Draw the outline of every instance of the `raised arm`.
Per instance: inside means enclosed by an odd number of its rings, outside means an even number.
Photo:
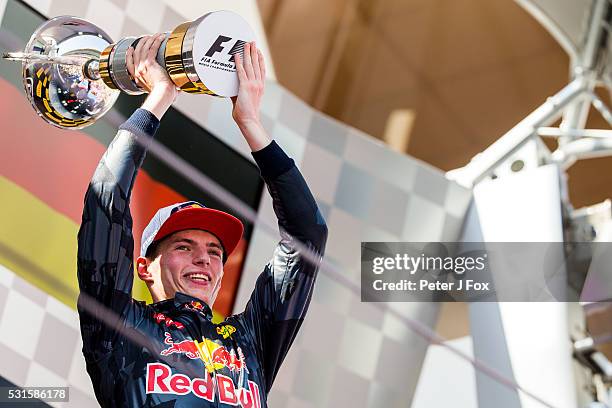
[[[236,57],[240,86],[238,97],[234,101],[233,116],[251,149],[273,201],[273,207],[278,220],[281,237],[271,260],[260,275],[242,318],[253,335],[261,356],[266,383],[265,388],[268,393],[275,377],[303,321],[311,298],[317,272],[327,239],[327,226],[305,181],[294,163],[266,133],[259,119],[259,107],[265,76],[262,57],[253,44],[246,44],[244,61]]]
[[[128,67],[135,80],[150,92],[142,108],[137,110],[120,128],[97,167],[86,192],[81,226],[78,235],[78,261],[77,270],[80,293],[78,305],[85,355],[88,361],[95,361],[111,350],[113,341],[117,333],[103,323],[103,317],[108,311],[128,320],[129,307],[132,303],[133,263],[134,242],[132,232],[132,220],[129,207],[131,194],[137,172],[143,162],[146,150],[141,141],[153,137],[159,125],[159,120],[172,103],[178,92],[154,59],[162,37],[144,38],[134,50],[128,53]],[[142,138],[139,143],[135,138]]]

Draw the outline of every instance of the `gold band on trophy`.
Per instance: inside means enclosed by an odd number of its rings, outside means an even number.
[[[166,45],[164,58],[166,63],[166,69],[173,83],[183,91],[189,93],[205,93],[209,90],[201,83],[193,83],[188,77],[183,65],[182,52],[183,42],[186,34],[192,22],[187,22],[180,25],[173,30],[169,37]]]
[[[111,78],[110,73],[110,60],[111,54],[115,45],[116,44],[112,44],[108,46],[101,52],[99,64],[99,73],[101,78],[108,87],[112,89],[119,89],[114,83]]]

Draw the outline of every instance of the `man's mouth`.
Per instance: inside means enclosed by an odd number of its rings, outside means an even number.
[[[199,285],[204,285],[208,284],[211,280],[211,278],[210,274],[201,272],[191,272],[193,273],[188,273],[184,275],[184,276],[192,282]]]

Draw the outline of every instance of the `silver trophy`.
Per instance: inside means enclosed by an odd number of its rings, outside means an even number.
[[[25,91],[34,109],[45,121],[60,128],[79,129],[92,124],[112,107],[120,92],[134,95],[144,93],[129,75],[126,63],[126,50],[140,41],[140,37],[126,37],[114,43],[108,34],[93,24],[79,18],[68,16],[60,16],[45,22],[33,34],[23,52],[5,53],[4,58],[22,62],[22,72]],[[157,61],[165,69],[173,83],[184,92],[226,97],[236,96],[238,89],[238,82],[234,58],[235,53],[242,54],[245,43],[254,40],[255,36],[247,22],[237,14],[227,11],[216,11],[180,25],[166,35],[157,55]]]

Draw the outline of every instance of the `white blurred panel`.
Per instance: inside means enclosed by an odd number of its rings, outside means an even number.
[[[497,343],[500,353],[507,353],[512,375],[517,383],[553,406],[563,408],[576,408],[576,392],[572,369],[571,349],[569,341],[567,304],[563,303],[508,303],[498,303],[498,313],[492,313],[481,305],[474,305],[471,316],[472,333],[475,345],[479,340],[493,344]],[[474,192],[475,203],[483,238],[488,242],[559,242],[563,241],[559,169],[552,164],[476,185]],[[521,408],[540,408],[541,404],[523,394],[519,394]],[[502,327],[495,333],[490,333],[489,327],[496,324],[490,319],[500,319]],[[479,388],[479,394],[487,391]],[[479,357],[478,347],[474,353]],[[477,336],[487,336],[478,340]]]
[[[474,187],[474,198],[484,240],[488,242],[563,242],[562,229],[561,206],[558,169],[553,165],[549,165],[506,176],[497,180],[484,181]]]
[[[432,344],[428,349],[414,398],[411,408],[452,407],[476,407],[477,403],[475,375],[473,365],[459,358],[442,346]],[[472,357],[472,338],[468,336],[462,338],[451,340],[446,343],[461,351]]]
[[[7,0],[0,0],[0,21],[1,21],[4,15],[5,10],[6,6]]]

